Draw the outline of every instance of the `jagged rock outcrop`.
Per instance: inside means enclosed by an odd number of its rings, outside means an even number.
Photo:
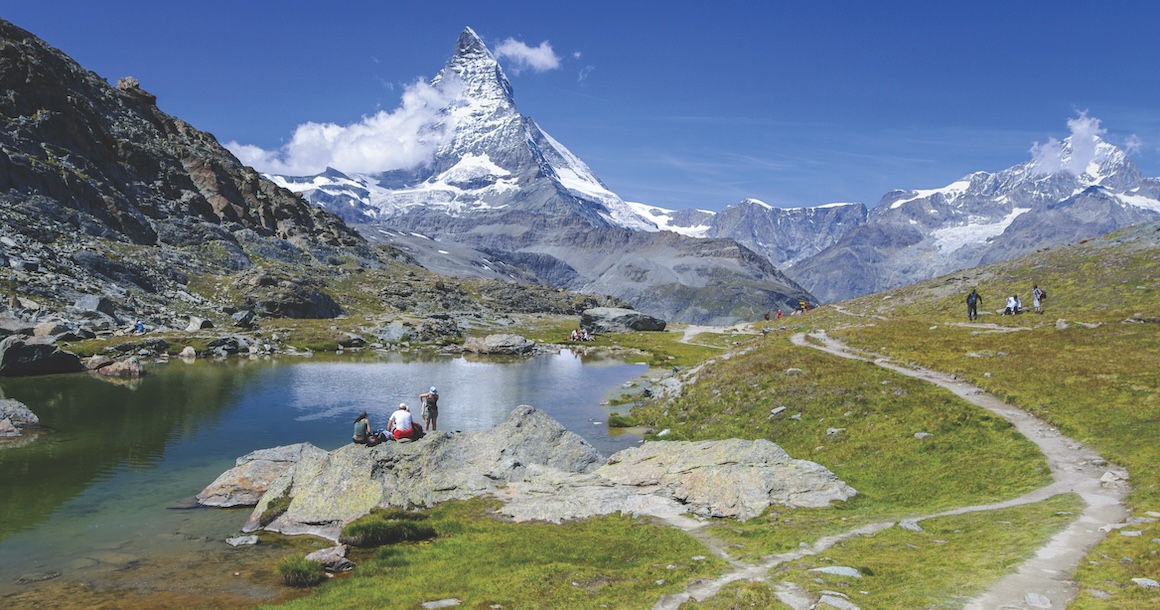
[[[505,503],[501,511],[516,520],[558,521],[621,512],[673,519],[689,513],[699,517],[725,517],[748,519],[761,514],[771,504],[818,507],[856,495],[855,491],[818,464],[793,459],[769,441],[654,442],[604,458],[590,445],[543,412],[521,405],[501,424],[488,430],[463,434],[435,432],[414,443],[384,443],[374,447],[350,444],[331,452],[302,451],[300,459],[269,485],[243,530],[260,530],[260,517],[274,498],[289,497],[289,507],[265,528],[289,534],[309,533],[337,540],[340,527],[378,507],[427,507],[445,501],[491,494]],[[243,477],[226,474],[222,478],[238,482]]]
[[[13,273],[15,291],[100,312],[114,320],[169,315],[169,305],[203,305],[185,288],[191,276],[207,273],[229,273],[251,268],[255,257],[326,269],[343,259],[377,267],[380,258],[374,248],[337,218],[246,168],[211,135],[163,112],[135,79],[123,78],[116,87],[26,31],[0,19],[0,127],[0,256]]]

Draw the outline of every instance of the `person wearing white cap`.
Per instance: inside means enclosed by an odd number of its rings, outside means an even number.
[[[396,440],[404,438],[410,439],[415,437],[415,428],[412,416],[409,411],[406,403],[400,403],[399,408],[390,417],[388,421],[388,430]]]
[[[422,411],[422,417],[424,421],[425,428],[432,431],[437,429],[438,408],[437,403],[439,397],[435,386],[431,386],[429,391],[418,395],[423,406]]]

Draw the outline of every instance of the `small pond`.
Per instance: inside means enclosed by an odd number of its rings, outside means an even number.
[[[147,377],[129,382],[111,382],[83,374],[2,380],[0,396],[24,402],[50,431],[0,447],[0,604],[8,608],[104,605],[108,607],[236,607],[276,600],[288,594],[271,585],[271,566],[289,551],[269,544],[234,549],[223,542],[244,524],[249,509],[176,509],[245,454],[257,449],[306,441],[328,450],[349,442],[354,417],[364,409],[377,429],[402,401],[418,412],[418,395],[433,385],[440,391],[440,431],[477,431],[502,422],[513,408],[524,403],[545,411],[607,455],[641,442],[636,434],[614,435],[605,424],[610,410],[600,405],[606,396],[647,371],[646,367],[600,357],[580,357],[566,350],[557,355],[505,359],[406,354],[365,354],[323,358],[234,359],[218,362],[176,360],[150,365]]]

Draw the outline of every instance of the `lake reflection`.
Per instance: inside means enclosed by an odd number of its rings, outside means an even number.
[[[168,560],[193,554],[214,562],[227,562],[236,551],[221,542],[239,529],[249,511],[166,510],[170,506],[197,493],[240,456],[257,449],[305,441],[330,450],[349,442],[354,416],[366,409],[374,427],[381,427],[400,402],[406,402],[418,416],[418,394],[435,385],[440,392],[440,431],[480,431],[503,421],[513,408],[524,403],[545,411],[607,455],[640,442],[636,435],[611,436],[605,423],[608,413],[599,403],[607,392],[644,373],[645,367],[608,359],[580,358],[567,351],[557,355],[509,359],[367,354],[339,358],[261,361],[234,359],[224,362],[153,364],[147,376],[132,384],[116,384],[84,375],[5,379],[0,384],[1,395],[23,401],[51,431],[30,443],[0,449],[0,597],[7,603],[33,595],[40,584],[13,585],[19,575],[61,572],[61,578],[148,590],[152,578],[197,580],[186,573],[178,577],[163,567]],[[216,591],[225,586],[212,580],[197,586]],[[245,594],[264,596],[248,587]]]

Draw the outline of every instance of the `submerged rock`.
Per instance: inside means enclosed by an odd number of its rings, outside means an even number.
[[[13,399],[0,399],[0,438],[20,437],[26,429],[39,428],[39,419],[25,404]]]

